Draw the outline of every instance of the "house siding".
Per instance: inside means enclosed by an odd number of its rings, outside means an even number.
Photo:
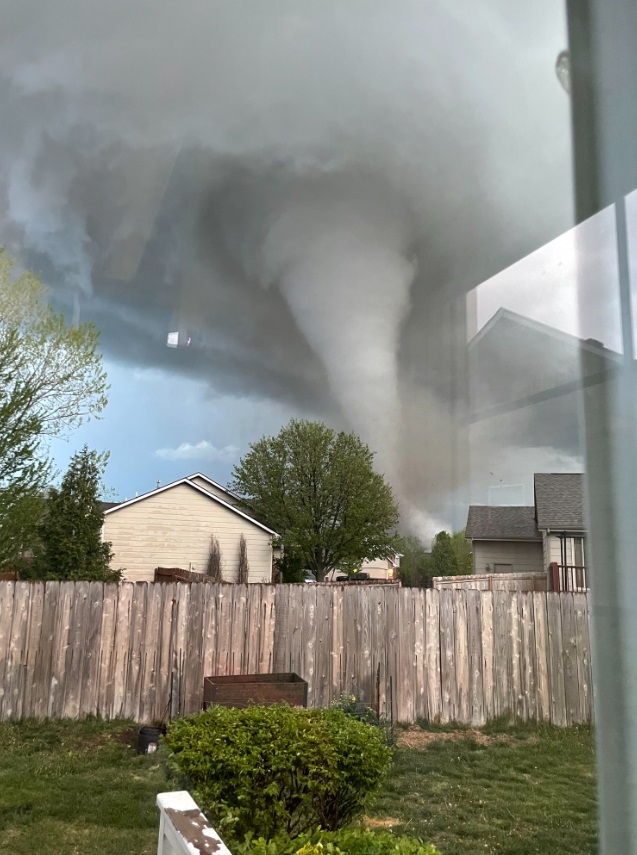
[[[360,566],[360,571],[368,574],[370,579],[387,580],[390,578],[390,564],[389,559],[378,558],[366,561]]]
[[[550,555],[550,535],[547,535],[546,532],[542,532],[543,539],[542,542],[543,560],[544,566],[547,570],[551,562]]]
[[[112,543],[113,553],[112,568],[124,570],[124,579],[132,581],[152,581],[156,567],[176,567],[204,571],[207,563],[211,534],[216,536],[221,547],[223,576],[225,581],[236,581],[240,538],[242,533],[246,539],[249,568],[249,582],[271,582],[272,562],[271,535],[262,529],[186,484],[180,484],[105,515],[104,526],[104,539]]]
[[[546,550],[548,558],[547,566],[554,562],[560,564],[562,563],[560,541],[559,537],[550,534],[546,536],[547,547]]]
[[[392,576],[390,576],[390,571],[392,564],[390,560],[386,558],[377,558],[364,561],[358,569],[359,571],[367,574],[371,580],[384,580],[397,579],[399,564],[394,565],[394,571]],[[335,581],[338,576],[346,575],[344,571],[333,569],[326,576],[326,581]]]
[[[474,573],[483,574],[494,571],[494,564],[511,564],[511,572],[544,573],[542,542],[538,541],[525,542],[521,541],[503,541],[473,540]]]

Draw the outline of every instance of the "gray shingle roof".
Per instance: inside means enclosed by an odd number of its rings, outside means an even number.
[[[583,477],[582,473],[542,473],[534,475],[535,503],[538,529],[558,529],[584,531],[585,527],[584,514]]]
[[[476,540],[485,539],[528,540],[541,540],[541,536],[536,526],[534,507],[470,506],[467,525],[465,534],[467,538]]]
[[[111,508],[117,506],[120,502],[102,501],[101,500],[100,504],[103,511],[109,510]]]

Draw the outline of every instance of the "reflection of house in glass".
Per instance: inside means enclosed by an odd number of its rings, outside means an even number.
[[[524,483],[528,505],[531,501],[533,474],[539,471],[576,471],[582,469],[583,451],[580,411],[582,390],[604,387],[622,357],[593,339],[583,340],[505,309],[500,309],[468,344],[470,449],[471,463],[471,498],[474,503],[489,504],[489,490]]]

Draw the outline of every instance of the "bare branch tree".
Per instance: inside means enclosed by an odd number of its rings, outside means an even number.
[[[206,571],[207,575],[212,582],[219,582],[223,581],[222,575],[221,558],[221,551],[218,539],[212,534],[210,541],[209,555],[208,557]]]
[[[239,557],[238,568],[237,583],[244,584],[248,583],[249,570],[249,566],[247,554],[247,546],[245,538],[243,534],[241,534],[239,545]]]

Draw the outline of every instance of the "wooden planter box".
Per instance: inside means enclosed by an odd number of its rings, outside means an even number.
[[[210,704],[217,704],[222,706],[243,708],[251,704],[270,705],[285,701],[292,706],[307,707],[307,682],[293,672],[272,674],[231,675],[227,676],[205,677],[204,682],[204,710]]]

